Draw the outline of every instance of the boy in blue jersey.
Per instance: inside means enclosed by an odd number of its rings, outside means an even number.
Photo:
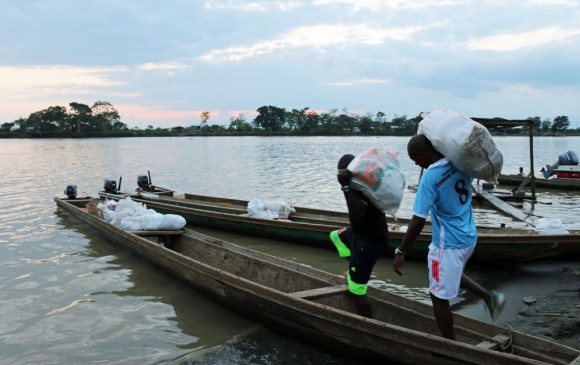
[[[506,301],[503,294],[486,290],[463,273],[466,262],[474,251],[477,239],[477,233],[471,206],[472,195],[471,188],[472,179],[461,172],[446,158],[436,150],[425,135],[415,135],[410,140],[407,147],[409,156],[414,162],[425,170],[420,180],[413,208],[413,216],[409,224],[408,229],[400,245],[395,251],[394,270],[401,276],[405,251],[409,249],[423,229],[427,216],[431,213],[432,233],[432,241],[429,247],[428,260],[430,283],[429,289],[437,325],[443,337],[455,340],[453,325],[453,317],[449,301],[457,296],[461,287],[473,292],[484,300],[492,318],[497,318]]]

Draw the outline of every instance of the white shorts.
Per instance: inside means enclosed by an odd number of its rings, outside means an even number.
[[[437,247],[432,243],[429,245],[428,264],[430,283],[429,291],[437,298],[445,300],[449,300],[458,296],[462,274],[466,263],[472,254],[475,248],[475,244],[465,248],[457,249],[444,249]]]

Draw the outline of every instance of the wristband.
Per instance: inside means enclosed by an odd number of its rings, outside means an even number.
[[[405,252],[400,250],[398,247],[396,247],[394,252],[396,256],[405,256]]]

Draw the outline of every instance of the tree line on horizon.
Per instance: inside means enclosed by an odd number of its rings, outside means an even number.
[[[367,113],[363,115],[351,113],[346,109],[332,109],[327,112],[318,113],[308,107],[288,110],[270,105],[259,107],[255,118],[249,122],[243,114],[230,118],[228,126],[216,124],[210,125],[211,112],[207,111],[201,113],[199,124],[185,127],[181,126],[170,128],[155,128],[150,125],[145,129],[131,128],[121,121],[121,116],[110,102],[98,101],[91,106],[71,101],[68,109],[62,106],[52,106],[30,114],[28,118],[20,118],[12,122],[7,122],[0,125],[0,137],[87,137],[110,136],[164,136],[217,134],[224,135],[230,134],[239,135],[255,134],[262,135],[410,135],[416,134],[418,123],[422,120],[421,113],[412,118],[395,115],[390,121],[384,112],[380,111],[375,114]],[[533,126],[534,132],[561,133],[571,132],[569,117],[560,115],[552,120],[536,116],[525,119]],[[528,126],[518,129],[510,128],[509,134],[528,133]]]

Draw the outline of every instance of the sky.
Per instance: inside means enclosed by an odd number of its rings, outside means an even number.
[[[210,111],[209,124],[229,125],[230,118],[242,115],[251,122],[260,106],[271,105],[288,110],[307,108],[319,112],[337,111],[361,115],[383,112],[389,120],[396,116],[414,117],[425,111],[446,108],[471,117],[521,119],[536,116],[549,120],[562,115],[568,116],[572,127],[580,127],[580,0],[294,0],[290,1],[96,0],[0,0],[0,123],[11,122],[52,106],[68,106],[73,101],[91,106],[98,101],[111,102],[129,127],[166,127],[199,125],[202,112]]]

